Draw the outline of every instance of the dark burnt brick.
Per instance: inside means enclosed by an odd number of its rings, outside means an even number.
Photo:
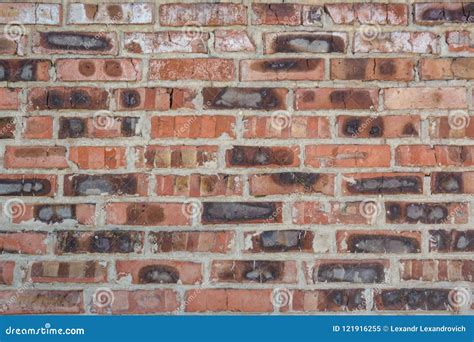
[[[205,224],[230,223],[238,223],[242,222],[253,223],[265,222],[270,223],[277,223],[282,222],[282,208],[281,203],[277,202],[204,202],[203,205],[202,222]]]
[[[78,209],[78,205],[74,204],[66,205],[55,204],[51,205],[46,204],[44,205],[34,205],[33,210],[33,216],[34,220],[44,223],[51,224],[58,223],[62,223],[66,220],[72,220],[76,221],[80,223],[88,224],[92,224],[94,222],[87,222],[88,219],[86,217],[86,222],[83,222],[83,218],[79,216]]]
[[[87,231],[60,231],[56,233],[57,242],[55,248],[56,254],[78,253],[135,253],[133,252],[140,253],[142,249],[144,236],[143,232],[129,231],[99,231],[95,232]]]
[[[470,23],[474,22],[474,3],[450,3],[422,3],[414,4],[415,16],[415,22],[423,24],[431,24],[454,23]]]
[[[137,117],[111,117],[105,116],[101,117],[100,115],[92,118],[74,117],[61,117],[59,120],[59,131],[58,136],[60,139],[75,138],[92,138],[99,137],[103,138],[122,137],[130,137],[137,136],[136,127],[140,119]],[[117,121],[119,128],[112,127]],[[103,134],[102,131],[108,131],[108,134]]]
[[[365,261],[353,261],[341,260],[339,261],[322,261],[317,263],[313,270],[311,279],[314,283],[323,282],[339,282],[362,283],[381,283],[385,281],[385,268],[388,268],[388,262],[372,261],[373,262]]]
[[[303,230],[268,230],[270,231],[256,232],[245,232],[244,239],[251,239],[252,246],[246,250],[254,253],[265,252],[313,252],[313,246],[314,232]]]
[[[240,109],[263,110],[268,111],[273,110],[286,109],[286,98],[288,91],[287,89],[279,88],[238,88],[234,87],[218,88],[207,88],[202,89],[203,101],[204,109]]]
[[[16,125],[15,124],[15,119],[12,117],[3,117],[5,118],[0,118],[0,139],[10,139],[14,138]]]
[[[447,310],[451,308],[448,297],[451,289],[384,289],[376,291],[374,299],[376,309],[381,310]]]
[[[281,312],[293,311],[302,312],[314,311],[321,312],[339,312],[359,310],[366,310],[367,305],[363,289],[332,289],[330,290],[297,290],[293,292],[291,304],[280,308]]]
[[[374,234],[352,233],[348,232],[349,235],[346,240],[347,247],[346,250],[352,253],[395,253],[399,254],[412,253],[419,253],[421,250],[421,246],[420,239],[414,238],[416,237],[382,233],[378,234]]]
[[[38,59],[18,59],[16,60],[0,60],[0,81],[15,82],[24,81],[22,82],[41,81],[49,81],[49,69],[51,65],[50,61]]]
[[[437,172],[432,175],[432,193],[463,193],[464,189],[463,178],[463,172]]]
[[[30,110],[41,110],[64,109],[85,109],[90,110],[107,109],[108,105],[108,94],[105,89],[86,87],[64,88],[66,87],[51,87],[47,88],[34,88],[28,93],[28,98]]]
[[[354,194],[406,194],[404,193],[413,194],[422,194],[423,180],[422,176],[382,176],[378,177],[375,177],[356,179],[347,182],[345,186],[346,186],[348,192]]]
[[[141,268],[138,275],[140,284],[151,284],[155,283],[164,284],[162,283],[169,284],[176,284],[180,278],[178,270],[174,267],[169,266],[165,265],[149,265]]]
[[[218,260],[212,262],[212,269],[211,278],[218,282],[254,282],[258,283],[275,282],[279,282],[283,283],[294,282],[296,279],[295,267],[292,271],[285,268],[290,267],[290,263],[294,267],[294,262],[273,261],[257,260]]]
[[[243,146],[233,146],[232,149],[226,150],[226,161],[228,166],[238,166],[243,167],[248,166],[252,166],[256,167],[261,166],[292,166],[299,162],[299,160],[296,148],[286,147],[265,147]]]
[[[147,192],[148,180],[148,176],[144,174],[118,174],[96,175],[78,175],[70,174],[64,176],[64,196],[71,196],[104,195],[136,195],[145,196]]]
[[[113,53],[116,49],[113,43],[112,39],[116,39],[115,33],[93,32],[39,32],[39,44],[42,48],[36,47],[33,49],[38,50],[51,50],[55,52],[58,50],[71,51],[69,52],[79,53],[84,52],[88,54],[106,52]]]
[[[269,33],[265,34],[265,53],[301,53],[305,52],[310,53],[345,53],[347,44],[345,33],[306,32],[281,32],[279,33]]]
[[[429,250],[439,252],[474,252],[474,230],[468,230],[464,231],[458,230],[429,230],[430,237],[429,240]]]
[[[71,138],[77,138],[86,137],[88,134],[87,118],[77,118],[79,117],[71,118],[66,118],[62,117],[59,121],[59,131],[58,136],[60,139]]]
[[[17,175],[5,175],[0,177],[0,196],[50,196],[54,194],[56,190],[56,176],[37,176],[33,175],[29,176]]]
[[[464,203],[416,203],[394,202],[385,202],[386,212],[386,219],[388,223],[408,223],[413,224],[417,223],[434,224],[446,224],[451,222],[451,220],[457,221],[458,216],[466,217],[466,207]]]

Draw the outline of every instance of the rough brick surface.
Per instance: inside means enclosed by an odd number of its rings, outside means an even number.
[[[436,1],[192,1],[0,0],[0,272],[0,314],[230,314],[410,313],[473,314],[474,252],[473,207],[474,183],[474,92],[474,6],[472,2]]]

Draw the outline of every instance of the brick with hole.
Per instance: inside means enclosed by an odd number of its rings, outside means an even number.
[[[55,66],[58,80],[63,81],[139,81],[141,78],[141,69],[140,60],[134,59],[60,59],[55,62]]]

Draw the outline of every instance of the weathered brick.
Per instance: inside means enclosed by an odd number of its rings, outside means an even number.
[[[194,168],[198,167],[211,168],[215,168],[217,161],[217,146],[167,146],[149,145],[144,148],[138,148],[139,160],[136,167],[144,167],[148,169],[157,168]]]
[[[17,89],[11,88],[6,88],[2,87],[4,88],[0,88],[0,110],[17,110],[19,106],[19,93],[20,89],[18,87]]]
[[[0,174],[0,196],[55,196],[57,189],[57,175],[31,174]]]
[[[36,231],[18,231],[14,232],[10,231],[2,231],[0,234],[0,252],[3,254],[31,254],[35,255],[46,254],[47,248],[47,240],[48,236],[46,232]]]
[[[322,225],[329,224],[367,224],[371,221],[371,217],[365,217],[361,209],[360,210],[362,202],[334,202],[326,203],[310,201],[296,201],[292,207],[292,223],[300,225],[311,224],[318,224]]]
[[[288,167],[293,166],[298,166],[300,162],[299,159],[299,149],[297,146],[285,147],[265,147],[243,146],[233,146],[232,149],[226,150],[226,162],[228,167],[280,167],[284,166]]]
[[[0,263],[0,284],[5,285],[11,285],[13,282],[14,274],[15,262],[13,261],[3,261],[1,262]]]
[[[178,58],[174,59],[165,59],[151,60],[149,64],[149,80],[170,80],[174,81],[183,79],[219,81],[232,81],[235,77],[235,69],[233,60],[216,58],[195,58],[189,59]]]
[[[434,282],[432,281],[474,281],[474,261],[470,260],[447,259],[427,260],[421,260],[412,259],[408,260],[401,260],[400,265],[401,269],[400,274],[401,279],[405,281],[414,280]]]
[[[339,4],[325,4],[326,9],[333,22],[336,24],[352,24],[356,23],[363,24],[394,25],[407,25],[408,21],[408,10],[407,5],[395,3],[391,4],[375,3],[343,3]]]
[[[423,53],[432,54],[438,54],[440,47],[438,37],[435,33],[429,32],[403,32],[399,31],[391,32],[377,32],[374,38],[362,30],[355,32],[354,37],[353,51],[357,53],[414,53],[419,54]]]
[[[276,3],[259,3],[255,4],[252,4],[253,17],[252,22],[253,25],[284,25],[295,26],[301,24],[301,11],[302,7],[298,4]]]
[[[34,32],[32,37],[33,41],[32,51],[36,54],[70,54],[99,55],[117,55],[118,51],[118,47],[117,36],[115,32],[84,32],[63,31],[59,32]]]
[[[456,88],[444,87],[442,88],[395,88],[385,89],[384,92],[385,106],[389,109],[449,109],[466,108],[467,104],[466,92],[465,88],[460,87]]]
[[[345,53],[347,48],[347,34],[342,32],[281,32],[277,33],[264,33],[264,52],[267,54],[282,53]]]
[[[297,275],[296,263],[293,261],[277,261],[273,260],[269,261],[263,260],[214,260],[211,266],[212,268],[210,277],[212,282],[225,283],[275,283],[292,284],[296,283]]]
[[[131,53],[149,54],[160,53],[208,53],[207,43],[209,38],[209,33],[199,33],[199,36],[194,36],[185,32],[175,31],[168,31],[166,32],[155,32],[151,33],[145,32],[126,32],[124,35],[124,46],[125,50]]]
[[[474,20],[474,7],[472,3],[441,3],[417,3],[413,5],[414,9],[414,19],[417,24],[426,24],[459,23],[472,23]]]
[[[59,87],[44,87],[40,88],[32,88],[28,94],[28,106],[29,110],[48,110],[71,109],[86,109],[90,110],[107,109],[108,103],[108,94],[106,90],[97,88],[87,87],[77,87],[73,88]]]
[[[238,175],[224,174],[209,175],[205,174],[193,174],[189,175],[156,175],[156,193],[160,196],[178,196],[199,197],[222,196],[243,195],[243,181],[242,177]]]
[[[473,148],[472,146],[459,146],[449,145],[451,146],[436,145],[432,147],[425,145],[399,145],[395,151],[395,160],[397,165],[406,166],[472,166],[473,164],[472,152]]]
[[[195,109],[194,100],[197,93],[193,90],[189,89],[167,88],[127,88],[123,89],[118,89],[113,93],[116,100],[116,106],[119,111],[142,110],[155,110],[164,111],[172,109],[172,110],[184,108],[191,109]]]
[[[372,116],[354,116],[342,115],[337,117],[338,131],[338,135],[341,137],[360,138],[394,138],[417,137],[420,135],[421,126],[420,117],[413,115]]]
[[[354,253],[394,253],[398,254],[413,253],[420,253],[421,249],[421,233],[413,231],[390,231],[359,230],[355,231],[337,231],[336,234],[337,249],[339,252]]]
[[[7,168],[31,168],[52,169],[56,168],[61,169],[68,168],[68,164],[66,158],[66,148],[61,146],[6,146],[5,150],[4,165]]]
[[[18,36],[17,39],[13,39],[8,35],[2,32],[0,35],[0,55],[13,55],[24,56],[26,48],[27,42],[27,36],[25,35]]]
[[[159,12],[160,26],[175,26],[179,27],[188,25],[205,26],[220,26],[243,25],[247,25],[247,9],[245,5],[234,3],[189,3],[185,4],[175,3],[170,4],[164,4],[160,5]]]
[[[1,118],[0,119],[0,139],[10,139],[14,138],[16,126],[14,117],[3,117]]]
[[[103,116],[99,111],[98,115],[91,118],[75,117],[61,117],[59,120],[59,126],[58,139],[85,138],[124,138],[138,136],[141,134],[139,124],[140,117],[123,116],[110,116],[108,112],[104,112]]]
[[[3,314],[77,314],[84,313],[84,309],[83,294],[81,290],[32,290],[28,289],[19,293],[19,290],[11,291],[13,290],[0,291],[0,303],[6,303]],[[16,300],[11,301],[11,298],[16,298]]]
[[[386,219],[388,223],[404,223],[447,224],[458,224],[467,223],[468,217],[469,207],[467,203],[457,203],[453,202],[449,203],[432,203],[398,202],[385,202],[386,212]]]
[[[245,222],[246,223],[282,223],[282,202],[203,202],[202,219],[203,224],[228,224]]]
[[[202,91],[203,100],[205,109],[241,109],[264,110],[268,111],[273,110],[286,109],[286,97],[288,93],[288,90],[283,88],[238,88],[234,87],[220,88],[211,88],[205,87]]]
[[[16,22],[21,24],[36,25],[59,25],[61,21],[61,16],[62,8],[60,4],[36,3],[25,3],[20,2],[16,3],[0,3],[0,24],[6,24]]]
[[[440,58],[438,59],[426,58],[421,60],[420,67],[420,75],[422,80],[438,80],[461,79],[474,79],[474,73],[472,70],[474,67],[474,58]]]
[[[118,3],[94,4],[70,3],[68,8],[67,19],[67,24],[79,24],[83,25],[98,24],[148,24],[153,23],[154,4],[150,3],[128,3],[122,4]]]
[[[385,310],[422,310],[426,311],[435,310],[449,310],[451,306],[448,298],[450,290],[448,289],[381,289],[375,291],[374,299],[375,309],[384,311]]]
[[[95,221],[94,219],[95,215],[95,205],[93,204],[26,204],[21,212],[17,215],[13,215],[12,219],[12,223],[34,222],[37,224],[54,224],[58,223],[65,224],[71,223],[85,225],[94,225]]]
[[[297,89],[295,93],[295,110],[314,110],[343,109],[347,110],[376,109],[378,108],[378,89],[359,89],[320,88],[316,89]]]
[[[114,174],[98,175],[76,174],[69,174],[64,176],[64,196],[83,196],[94,195],[98,196],[111,195],[117,196],[124,195],[131,195],[146,196],[148,187],[148,175],[144,174]]]
[[[313,252],[313,244],[314,234],[312,231],[300,230],[268,230],[270,231],[256,232],[245,232],[244,235],[245,247],[244,251],[253,253],[268,252],[306,252],[310,253]]]
[[[98,283],[107,281],[107,262],[87,261],[74,261],[70,262],[56,261],[42,261],[32,263],[29,267],[29,271],[28,276],[31,281],[37,283]]]
[[[270,138],[274,139],[297,138],[315,138],[322,139],[331,137],[329,118],[323,117],[291,115],[287,112],[277,112],[276,115],[268,116],[248,116],[244,117],[244,138]]]
[[[51,139],[53,136],[53,116],[31,116],[24,118],[24,122],[23,137],[26,139]]]
[[[448,45],[448,51],[453,52],[474,52],[474,39],[471,35],[470,31],[461,30],[459,31],[450,31],[446,32],[445,37],[446,44]]]
[[[318,59],[284,58],[282,59],[272,59],[244,60],[240,61],[240,79],[243,81],[268,81],[297,80],[324,80],[324,59]]]
[[[281,172],[283,173],[260,174],[249,175],[250,194],[254,196],[260,196],[284,194],[305,193],[320,193],[328,195],[334,195],[334,175],[314,173],[292,172]]]
[[[238,30],[216,30],[214,33],[214,47],[217,52],[255,52],[255,44],[246,31]]]
[[[69,160],[77,165],[81,169],[114,169],[126,167],[126,162],[125,147],[109,147],[87,146],[80,146],[78,147],[71,147],[69,151]]]
[[[190,225],[190,216],[186,214],[185,205],[181,203],[148,203],[110,203],[106,205],[106,218],[107,224],[120,225],[147,226]]]
[[[117,278],[120,282],[122,278],[131,277],[131,283],[136,284],[197,284],[202,282],[202,265],[199,263],[161,260],[118,260],[116,263],[116,268]]]
[[[463,231],[462,230],[429,230],[430,237],[429,240],[429,250],[437,252],[474,252],[474,230],[469,230]]]
[[[55,62],[55,66],[58,80],[63,81],[138,81],[141,79],[140,60],[136,59],[60,59]]]
[[[51,63],[50,61],[39,59],[2,59],[0,62],[0,81],[14,82],[25,81],[23,82],[40,81],[49,81],[49,71]]]
[[[338,58],[336,59],[331,59],[331,79],[340,80],[362,80],[371,81],[376,80],[399,81],[411,81],[414,77],[414,60],[410,59],[396,58],[356,58],[350,59]]]
[[[235,131],[236,119],[232,116],[217,115],[213,116],[206,115],[198,116],[181,115],[179,116],[156,116],[151,118],[151,137],[164,139],[165,138],[189,138],[193,139],[202,138],[235,138]]]
[[[386,145],[310,145],[306,147],[305,155],[306,155],[305,165],[318,168],[323,167],[386,167],[390,166],[390,146]]]
[[[149,241],[151,245],[152,252],[157,254],[178,252],[201,253],[219,253],[224,254],[230,251],[234,244],[234,233],[230,231],[216,231],[170,231],[150,232],[149,237]]]
[[[305,262],[304,268],[307,270],[306,277],[308,284],[314,284],[328,282],[370,283],[383,283],[387,281],[386,274],[390,264],[388,260],[365,260],[363,261],[355,260],[350,261],[346,260],[321,260],[314,262]]]
[[[474,138],[474,118],[472,121],[467,111],[454,111],[452,115],[444,116],[432,116],[428,118],[429,126],[429,133],[431,138],[439,139]]]
[[[346,195],[379,194],[423,194],[423,173],[351,173],[342,175],[342,194]]]
[[[462,194],[464,193],[469,194],[474,193],[474,172],[462,171],[464,172],[435,172],[431,174],[431,192],[434,194],[445,194],[449,193],[458,194]]]
[[[72,253],[76,254],[93,253],[141,253],[144,242],[144,233],[135,231],[103,231],[81,231],[75,230],[73,231],[60,231],[56,232],[56,236],[55,253],[60,255]]]
[[[280,308],[280,312],[342,312],[362,310],[366,310],[368,305],[365,297],[364,290],[360,289],[333,289],[329,290],[298,290],[292,291],[292,301],[287,305]]]

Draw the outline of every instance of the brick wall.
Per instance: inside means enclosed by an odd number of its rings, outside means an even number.
[[[51,1],[47,3],[23,2],[0,3],[0,155],[0,191],[2,207],[0,233],[0,310],[4,313],[97,313],[102,314],[197,313],[280,313],[355,312],[426,313],[469,312],[474,278],[472,211],[474,171],[474,122],[471,118],[474,71],[474,3],[338,3],[334,2],[264,3],[247,1],[219,3],[168,3],[164,1],[130,3]]]

